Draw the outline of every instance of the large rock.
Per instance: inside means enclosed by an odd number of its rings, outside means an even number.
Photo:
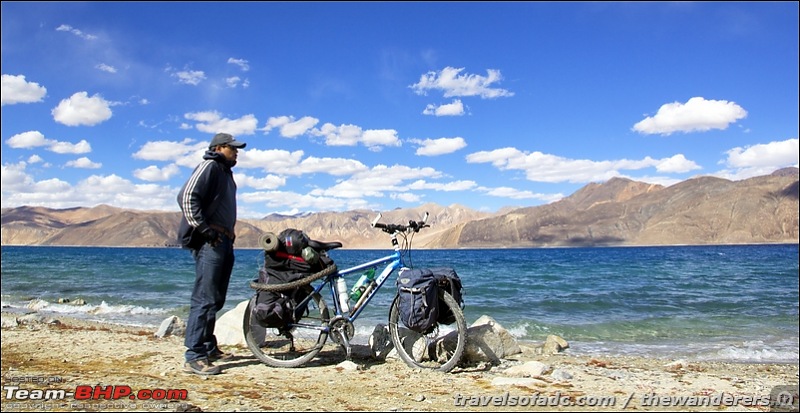
[[[545,342],[543,346],[543,354],[556,354],[570,347],[567,341],[561,337],[556,335],[548,335]]]
[[[516,340],[508,331],[488,315],[483,315],[467,329],[467,337],[463,360],[468,363],[487,362],[496,363],[508,356],[521,353],[522,351]],[[378,324],[369,339],[369,344],[373,357],[381,359],[397,357],[386,326]],[[401,340],[409,346],[406,350],[410,354],[414,345],[421,335],[401,327],[398,329]],[[457,332],[453,331],[440,338],[438,346],[454,346]]]
[[[249,299],[239,303],[236,307],[222,314],[217,319],[214,333],[217,339],[218,345],[237,345],[246,346],[243,330],[243,321],[244,313],[249,301]]]
[[[163,320],[158,329],[154,334],[155,337],[162,338],[172,335],[173,336],[181,336],[185,335],[185,323],[179,317],[175,316],[171,316]]]
[[[464,357],[469,361],[474,362],[487,361],[495,363],[508,356],[521,353],[522,352],[516,340],[510,333],[495,320],[491,317],[487,315],[483,315],[474,322],[467,330],[467,339]]]
[[[547,372],[551,370],[550,366],[544,363],[537,361],[529,361],[519,365],[514,365],[505,370],[504,375],[511,377],[535,377],[533,378],[544,376]]]

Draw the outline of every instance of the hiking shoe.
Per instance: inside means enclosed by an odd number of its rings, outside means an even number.
[[[220,369],[218,366],[214,366],[210,360],[203,358],[199,359],[188,361],[184,364],[184,372],[191,373],[201,375],[215,375],[220,373]]]
[[[231,359],[234,357],[233,353],[225,353],[218,349],[216,349],[216,350],[209,354],[208,359],[213,362],[218,361],[226,361]]]

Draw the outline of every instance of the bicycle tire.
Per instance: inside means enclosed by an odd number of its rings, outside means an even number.
[[[453,297],[447,291],[439,291],[440,297],[440,305],[446,305],[454,316],[453,331],[442,331],[441,324],[436,325],[432,332],[428,334],[420,334],[404,328],[399,320],[399,297],[395,297],[390,308],[389,319],[389,331],[393,345],[401,359],[410,367],[448,372],[454,369],[460,361],[466,347],[467,331],[466,322],[460,307]]]
[[[305,277],[288,283],[272,284],[267,284],[254,281],[249,282],[250,287],[258,291],[267,291],[272,292],[290,290],[309,284],[312,282],[325,277],[338,271],[338,269],[335,263],[333,263],[321,271],[311,274]]]
[[[246,343],[251,352],[263,363],[273,367],[284,368],[291,368],[300,366],[313,359],[322,349],[328,337],[327,327],[330,319],[329,311],[321,295],[316,292],[308,304],[315,303],[309,306],[309,314],[302,319],[300,324],[294,325],[289,329],[267,328],[260,326],[255,320],[251,320],[251,308],[256,301],[254,296],[249,302],[243,317],[243,330]]]

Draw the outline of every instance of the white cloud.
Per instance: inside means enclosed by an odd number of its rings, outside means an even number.
[[[725,129],[732,123],[747,116],[747,112],[737,104],[723,100],[706,100],[701,97],[693,97],[684,104],[677,102],[662,105],[655,116],[646,118],[632,126],[634,131],[644,134],[656,134],[669,135],[675,132],[707,131],[713,129]]]
[[[780,141],[775,141],[765,144],[759,144],[748,146],[744,148],[740,147],[733,148],[726,152],[728,157],[725,163],[730,166],[735,168],[756,167],[767,167],[773,169],[789,166],[797,166],[800,151],[797,138]]]
[[[371,149],[376,149],[382,146],[401,146],[401,143],[397,135],[397,131],[392,129],[379,129],[381,130],[370,129],[363,132],[361,142],[367,147]]]
[[[225,81],[226,85],[230,88],[236,88],[239,83],[242,79],[237,76],[232,76],[234,77],[229,77],[225,79]]]
[[[437,107],[432,104],[427,105],[426,109],[422,113],[426,115],[445,116],[460,116],[464,114],[464,106],[460,99],[455,99],[452,103],[448,104],[444,104]]]
[[[6,143],[9,147],[16,148],[30,148],[50,145],[53,141],[48,140],[38,131],[29,131],[14,135],[7,140]]]
[[[401,146],[401,143],[397,135],[397,131],[392,129],[376,129],[363,131],[359,126],[349,124],[337,126],[326,122],[320,129],[314,129],[310,131],[311,135],[324,137],[326,144],[330,146],[354,146],[360,143],[370,149],[375,151],[380,150],[382,146]]]
[[[798,167],[799,152],[798,137],[781,141],[776,141],[744,147],[737,147],[726,151],[727,159],[721,162],[729,168],[713,173],[712,175],[731,180],[740,180],[758,176],[771,174],[778,169],[791,166]]]
[[[354,146],[361,144],[373,151],[379,151],[385,146],[400,146],[403,144],[398,137],[397,131],[393,129],[377,129],[363,130],[360,126],[349,124],[344,124],[337,126],[327,122],[319,128],[314,127],[320,120],[307,116],[297,120],[292,116],[269,117],[266,124],[261,130],[266,134],[279,127],[281,137],[292,138],[306,134],[311,136],[324,138],[326,146]]]
[[[415,181],[422,179],[439,178],[443,174],[431,167],[414,168],[403,165],[388,166],[384,165],[378,165],[370,169],[354,174],[349,178],[338,183],[326,189],[321,189],[314,192],[323,195],[347,198],[361,198],[367,196],[383,196],[384,192],[394,192],[403,193],[408,191],[407,181]]]
[[[518,170],[524,172],[526,179],[536,182],[558,183],[562,182],[581,183],[604,181],[617,176],[622,176],[620,170],[640,170],[646,168],[653,167],[662,172],[669,172],[686,171],[699,168],[694,162],[686,160],[684,156],[679,154],[669,158],[661,159],[654,159],[649,157],[639,160],[630,160],[624,159],[601,161],[597,161],[582,159],[571,159],[539,152],[528,153],[510,147],[489,151],[481,151],[467,155],[466,159],[468,163],[490,163],[500,170]]]
[[[82,140],[76,144],[47,139],[39,131],[28,131],[10,137],[5,143],[14,149],[29,149],[39,147],[43,147],[52,152],[63,154],[73,154],[88,153],[92,151],[91,146],[86,140]]]
[[[101,204],[122,205],[126,208],[145,210],[177,210],[174,198],[175,188],[148,184],[142,185],[134,185],[129,181],[116,175],[104,176],[93,176],[74,185],[56,178],[39,181],[35,181],[25,170],[26,164],[22,162],[16,164],[7,164],[2,166],[2,207],[33,206],[44,206],[51,208],[89,207]]]
[[[151,141],[144,144],[139,150],[132,154],[133,159],[138,159],[152,161],[174,161],[189,154],[195,154],[206,149],[211,141],[195,143],[192,139],[187,138],[180,142],[164,141]]]
[[[1,82],[0,102],[0,106],[22,103],[26,103],[41,102],[45,96],[47,91],[46,88],[34,82],[27,82],[24,75],[11,75],[3,74]]]
[[[250,187],[259,190],[270,190],[279,188],[286,185],[286,178],[284,177],[270,174],[262,178],[257,178],[244,174],[234,173],[234,178],[239,188]]]
[[[225,132],[235,136],[240,135],[252,135],[256,129],[258,124],[256,117],[252,114],[245,115],[237,119],[233,119],[223,118],[217,111],[210,111],[206,112],[202,112],[188,113],[184,115],[184,118],[198,122],[194,127],[199,131],[208,133],[212,135],[221,132]]]
[[[340,158],[330,158],[308,157],[299,163],[296,174],[323,173],[336,176],[350,175],[368,170],[367,166],[357,160]]]
[[[254,149],[248,149],[242,152],[240,150],[236,168],[253,169],[261,169],[266,172],[281,175],[295,175],[298,167],[304,153],[303,151],[297,151],[291,152],[284,150],[271,149],[271,150]]]
[[[444,97],[473,96],[479,96],[485,99],[514,96],[514,93],[504,89],[489,87],[494,83],[502,80],[502,76],[499,70],[487,69],[487,77],[471,74],[459,75],[465,68],[459,68],[447,67],[438,72],[431,71],[425,74],[421,75],[419,82],[409,87],[419,95],[425,95],[428,90],[441,90]]]
[[[267,122],[267,124],[262,130],[265,134],[270,132],[274,128],[280,128],[280,136],[288,138],[294,138],[303,135],[316,125],[319,121],[318,119],[308,116],[302,118],[297,120],[292,116],[282,116],[278,117],[270,117]]]
[[[241,87],[243,90],[249,87],[249,79],[242,79],[237,76],[233,76],[223,79],[228,88],[234,88]]]
[[[655,166],[658,172],[667,173],[684,173],[693,170],[701,169],[701,167],[694,162],[689,160],[682,154],[677,154],[669,158],[660,160]]]
[[[80,30],[76,29],[69,25],[63,24],[56,28],[56,31],[60,31],[72,33],[76,36],[86,40],[93,40],[97,39],[97,36],[85,33]]]
[[[53,152],[63,154],[75,154],[88,153],[92,151],[91,146],[88,141],[82,140],[75,144],[67,142],[53,142],[48,149]]]
[[[116,73],[117,71],[115,67],[102,63],[97,65],[96,64],[95,68],[102,71],[110,73]]]
[[[320,210],[324,211],[343,210],[350,210],[367,208],[369,206],[363,199],[345,199],[333,196],[321,196],[317,194],[299,194],[294,192],[280,191],[269,191],[265,192],[256,192],[239,195],[239,198],[245,203],[260,203],[271,209],[285,208],[293,213],[308,210]]]
[[[249,68],[249,63],[247,60],[241,59],[229,58],[227,62],[227,63],[232,64],[239,66],[241,70],[245,72],[250,70],[250,66]]]
[[[394,193],[390,195],[390,199],[396,199],[404,202],[411,203],[416,203],[420,202],[421,198],[419,195],[408,192],[406,193]]]
[[[172,75],[178,79],[179,83],[191,85],[197,85],[207,78],[203,71],[196,71],[188,70],[186,71],[181,71],[177,72]]]
[[[336,126],[330,123],[326,123],[319,129],[312,130],[312,133],[318,136],[323,136],[327,145],[332,146],[356,146],[360,139],[362,134],[362,129],[358,126],[349,124],[345,125]]]
[[[69,161],[64,164],[68,167],[71,167],[83,169],[98,169],[102,167],[102,164],[91,161],[88,157],[82,157],[75,160]]]
[[[416,139],[409,140],[413,143],[420,145],[416,152],[417,155],[426,156],[436,156],[455,152],[467,146],[467,145],[464,139],[460,137],[453,138],[426,139],[422,140]]]
[[[133,171],[133,175],[137,178],[142,180],[151,182],[162,181],[166,181],[179,174],[181,172],[177,164],[170,164],[162,168],[155,166],[149,166],[145,168],[137,169]]]
[[[55,121],[68,126],[93,126],[111,118],[112,114],[110,107],[112,103],[103,99],[100,95],[96,94],[90,98],[86,91],[73,94],[70,98],[62,100],[51,112]]]
[[[408,190],[431,190],[447,192],[471,190],[470,189],[477,187],[477,183],[470,180],[450,181],[452,182],[442,183],[429,182],[422,180],[418,180],[408,185]]]
[[[34,181],[30,175],[26,173],[26,168],[27,164],[24,162],[20,162],[15,164],[3,164],[0,173],[0,187],[4,195],[26,190],[31,187]],[[3,202],[7,198],[3,195]],[[6,207],[5,203],[2,207]]]
[[[564,197],[562,194],[540,194],[529,191],[516,189],[509,187],[503,187],[489,188],[483,187],[478,190],[490,196],[512,199],[536,199],[548,202],[554,202]]]

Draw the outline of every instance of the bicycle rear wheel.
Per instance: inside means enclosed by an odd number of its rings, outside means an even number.
[[[440,305],[446,305],[454,316],[455,322],[450,325],[437,324],[429,334],[422,334],[406,329],[400,321],[398,296],[395,298],[390,308],[389,321],[389,331],[393,345],[401,359],[411,367],[436,370],[444,372],[448,372],[457,366],[464,352],[467,336],[467,329],[466,322],[461,309],[455,299],[445,291],[440,291]]]
[[[317,292],[308,302],[306,315],[297,323],[288,328],[266,328],[259,325],[255,320],[251,319],[251,307],[255,305],[255,296],[251,299],[245,311],[243,322],[243,330],[246,343],[253,354],[264,363],[270,366],[285,368],[298,367],[311,360],[318,354],[325,344],[328,335],[327,330],[330,317],[328,308],[321,296]]]

